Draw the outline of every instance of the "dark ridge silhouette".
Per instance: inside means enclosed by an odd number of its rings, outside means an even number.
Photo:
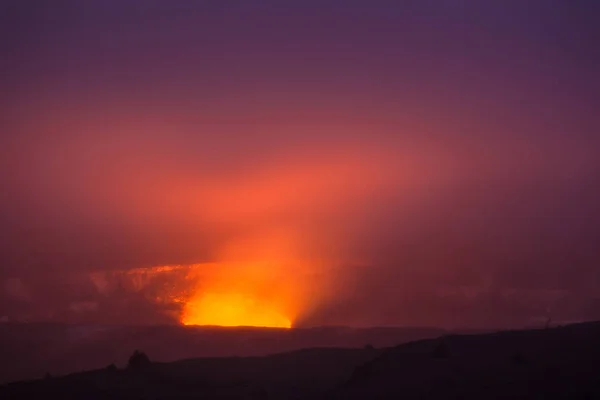
[[[365,346],[353,349],[331,348],[313,348],[261,357],[196,358],[169,363],[152,362],[143,352],[135,351],[131,358],[130,368],[120,370],[113,367],[34,381],[12,383],[0,387],[0,398],[13,399],[50,398],[73,399],[166,399],[213,398],[244,399],[250,398],[287,399],[459,399],[468,400],[493,399],[600,399],[600,323],[586,323],[557,328],[464,335],[450,335],[440,339],[426,339],[388,348],[378,349]]]
[[[533,399],[566,399],[585,398],[589,395],[600,398],[600,371],[597,366],[600,362],[600,323],[595,322],[552,328],[522,331],[510,331],[476,335],[451,335],[439,340],[423,340],[391,348],[372,361],[358,367],[336,395],[339,399],[376,398],[431,399],[512,399],[516,398]],[[441,358],[434,356],[441,354],[441,343],[452,352]]]
[[[432,352],[432,356],[435,358],[448,358],[448,348],[445,340],[441,340],[436,346]]]
[[[263,356],[306,348],[325,347],[362,348],[367,342],[377,348],[389,347],[415,340],[438,337],[449,332],[435,328],[402,327],[364,328],[330,327],[282,329],[174,326],[96,326],[44,323],[0,323],[0,384],[13,381],[42,378],[47,371],[55,375],[64,375],[74,371],[101,369],[112,363],[125,368],[133,349],[141,349],[152,358],[152,362],[168,362],[189,358],[245,356]],[[17,365],[13,359],[21,360]]]

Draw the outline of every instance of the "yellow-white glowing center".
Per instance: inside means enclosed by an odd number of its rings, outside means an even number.
[[[291,328],[291,321],[269,303],[240,293],[204,293],[197,298],[190,301],[186,304],[186,308],[182,320],[185,325],[206,325],[229,326],[247,326],[270,327]]]

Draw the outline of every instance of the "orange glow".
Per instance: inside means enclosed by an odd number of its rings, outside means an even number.
[[[198,269],[198,275],[193,280],[195,287],[190,290],[190,296],[184,304],[180,320],[186,325],[250,326],[290,328],[302,302],[301,290],[303,286],[299,279],[293,277],[293,272],[298,265],[298,239],[288,232],[279,230],[270,230],[265,232],[257,232],[250,237],[240,238],[223,247],[217,256],[221,261],[208,268]],[[301,265],[307,265],[306,261]]]
[[[125,213],[131,218],[156,221],[156,226],[170,228],[180,223],[191,226],[204,226],[208,232],[205,243],[198,243],[195,235],[190,241],[186,227],[183,231],[181,243],[174,237],[165,244],[168,256],[181,252],[198,255],[202,264],[143,267],[118,272],[103,271],[92,273],[90,279],[99,292],[106,295],[124,288],[159,306],[161,313],[186,325],[289,327],[299,324],[314,310],[342,293],[343,285],[336,268],[346,262],[341,239],[354,233],[347,226],[347,219],[379,191],[391,190],[388,184],[401,178],[407,185],[415,179],[409,156],[403,157],[403,168],[390,168],[391,161],[385,156],[365,148],[354,154],[354,149],[337,149],[331,154],[313,154],[277,160],[269,160],[240,174],[227,171],[217,175],[189,174],[168,163],[163,171],[173,170],[172,176],[165,172],[153,174],[148,185],[139,179],[118,181],[126,188],[127,199],[112,199],[119,205],[131,202],[140,205]],[[147,194],[155,185],[157,175],[164,184],[161,193]],[[130,169],[148,162],[144,159],[134,162]]]
[[[246,326],[291,328],[291,321],[274,309],[272,304],[249,297],[239,293],[227,293],[223,294],[207,293],[200,296],[199,300],[192,300],[186,306],[186,310],[182,320],[183,324],[190,325]]]

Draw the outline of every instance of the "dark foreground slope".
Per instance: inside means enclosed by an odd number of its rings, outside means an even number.
[[[559,328],[474,335],[452,335],[438,339],[424,340],[381,350],[367,348],[355,349],[315,348],[263,357],[191,359],[172,363],[156,363],[137,369],[119,370],[110,368],[62,377],[10,384],[0,388],[0,398],[31,399],[59,398],[66,399],[174,399],[178,398],[221,399],[292,399],[296,398],[345,399],[397,398],[410,399],[600,399],[600,323],[586,323]]]
[[[135,369],[118,370],[111,368],[28,382],[12,383],[0,388],[0,398],[15,399],[218,399],[267,399],[274,398],[289,399],[318,397],[346,379],[358,365],[363,364],[379,354],[379,350],[365,349],[316,348],[262,357],[244,357],[191,359],[170,363],[154,363],[148,366]]]
[[[493,334],[452,336],[410,343],[390,349],[371,361],[357,368],[348,381],[336,393],[336,398],[348,399],[367,398],[442,399],[600,399],[600,323],[585,323],[563,327],[539,330],[498,332]]]
[[[123,367],[134,349],[142,349],[155,361],[168,362],[189,358],[212,357],[259,356],[317,347],[361,348],[368,344],[378,347],[387,347],[422,339],[438,337],[448,332],[433,328],[363,328],[327,327],[300,329],[243,328],[164,326],[97,326],[31,323],[0,323],[0,384],[18,380],[38,379],[49,373],[53,375],[62,375],[76,371],[98,369],[113,363]]]

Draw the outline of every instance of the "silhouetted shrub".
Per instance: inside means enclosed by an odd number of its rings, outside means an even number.
[[[364,349],[368,351],[372,351],[375,350],[374,346],[371,344],[366,344],[364,347]]]
[[[109,371],[113,372],[118,370],[118,369],[114,363],[111,364],[106,367],[107,372],[108,371]]]
[[[52,379],[52,375],[48,372],[47,372],[44,377],[44,379],[49,380],[47,379]]]
[[[444,358],[448,358],[448,349],[446,344],[444,341],[440,341],[435,347],[433,350],[432,355],[434,358],[438,358],[440,359]]]
[[[150,365],[152,363],[151,362],[148,356],[143,352],[141,352],[137,350],[135,350],[133,354],[130,357],[128,363],[128,368],[131,369],[137,369],[144,368]]]

